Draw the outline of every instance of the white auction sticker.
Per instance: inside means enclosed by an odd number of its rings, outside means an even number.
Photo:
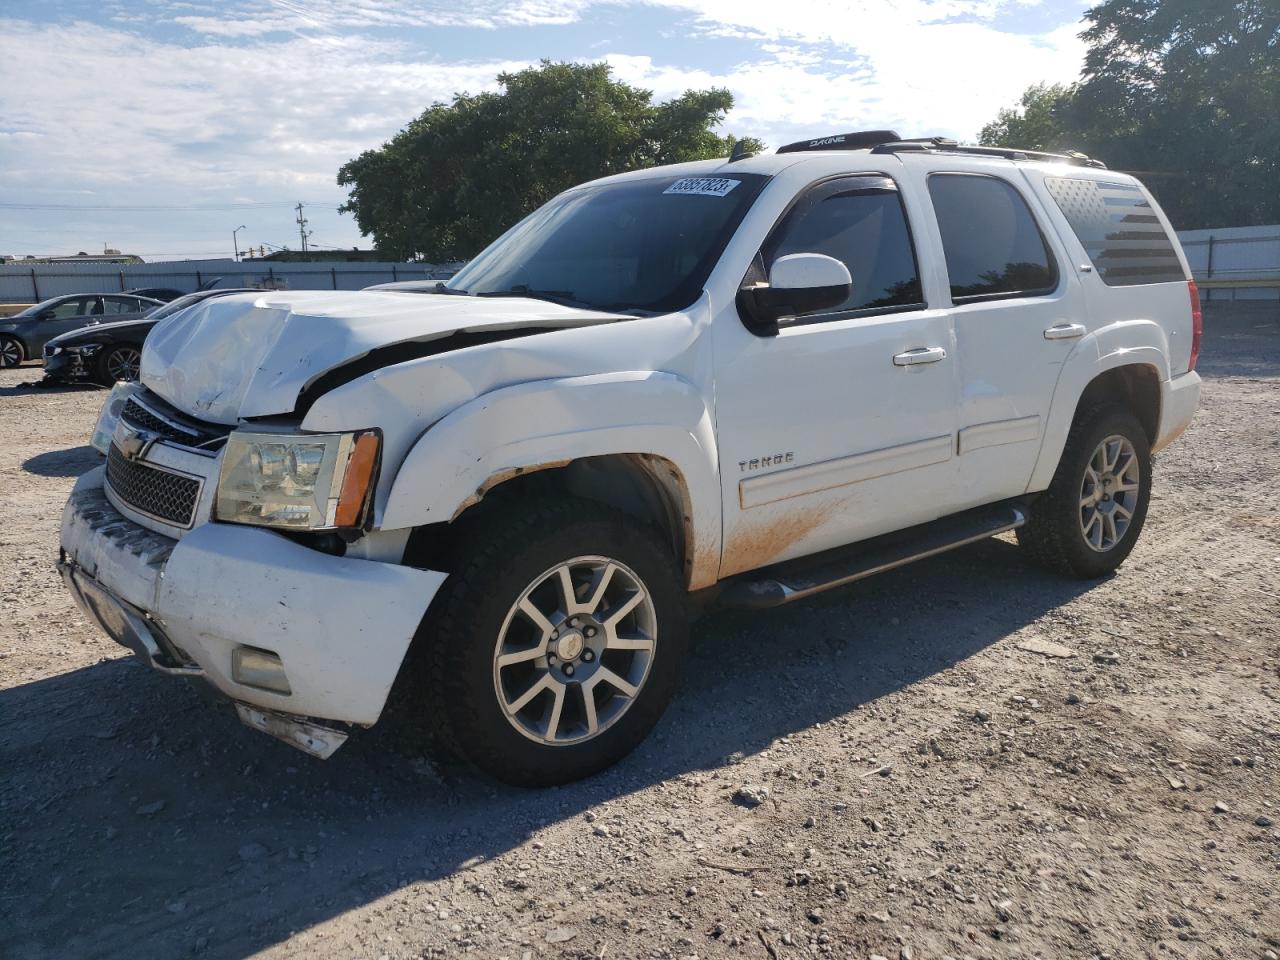
[[[679,194],[723,197],[735,188],[741,181],[725,178],[683,178],[676,181],[664,191],[664,194]]]

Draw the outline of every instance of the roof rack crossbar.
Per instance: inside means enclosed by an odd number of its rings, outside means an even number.
[[[871,153],[885,154],[903,152],[923,152],[933,150],[945,152],[997,157],[1013,160],[1025,160],[1066,163],[1072,165],[1106,169],[1106,164],[1078,152],[1058,153],[1013,148],[960,145],[953,140],[941,137],[930,137],[901,140],[879,144],[872,148]]]

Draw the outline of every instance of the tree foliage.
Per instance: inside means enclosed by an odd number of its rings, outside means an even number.
[[[1086,12],[1083,38],[1089,46],[1081,79],[1069,88],[1033,87],[1024,92],[1020,109],[1004,110],[979,135],[983,144],[1082,150],[1114,167],[1136,173],[1146,181],[1179,228],[1280,222],[1280,45],[1280,0],[1105,0]]]
[[[455,95],[451,103],[431,106],[382,147],[364,152],[340,167],[337,183],[351,189],[343,211],[353,213],[362,232],[373,235],[377,247],[399,257],[443,261],[469,258],[508,227],[564,189],[584,181],[637,168],[728,155],[736,139],[713,132],[734,102],[727,89],[691,90],[669,102],[654,104],[651,92],[611,79],[609,65],[542,62],[541,66],[498,76],[501,92]],[[758,141],[748,141],[749,149],[761,149]]]
[[[1005,108],[1000,110],[995,121],[984,126],[979,136],[979,143],[986,145],[1015,145],[1031,150],[1060,151],[1072,148],[1063,143],[1063,126],[1059,113],[1070,96],[1070,88],[1060,84],[1051,85],[1039,84],[1027,88],[1021,96],[1018,108]]]

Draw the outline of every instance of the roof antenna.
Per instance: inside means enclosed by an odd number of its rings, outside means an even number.
[[[733,163],[750,157],[755,155],[755,151],[749,150],[745,139],[737,139],[734,144],[728,162]]]

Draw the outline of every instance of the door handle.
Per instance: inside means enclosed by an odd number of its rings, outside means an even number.
[[[946,358],[947,354],[944,348],[935,346],[924,348],[916,348],[894,355],[892,363],[896,366],[905,366],[935,363]]]
[[[1085,325],[1080,323],[1060,323],[1047,328],[1043,333],[1045,340],[1056,340],[1073,339],[1081,337],[1088,331]]]

